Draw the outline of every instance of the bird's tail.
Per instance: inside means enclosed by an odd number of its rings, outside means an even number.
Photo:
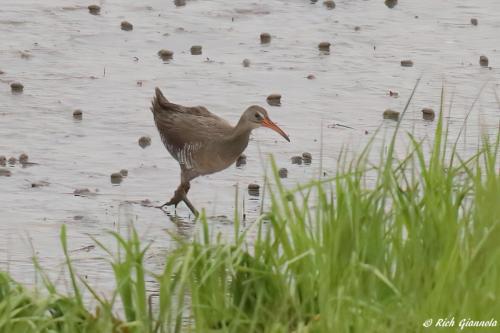
[[[157,112],[161,109],[162,109],[162,106],[165,106],[169,104],[169,102],[158,87],[156,87],[155,90],[155,97],[153,98],[151,110],[153,113],[153,114]]]

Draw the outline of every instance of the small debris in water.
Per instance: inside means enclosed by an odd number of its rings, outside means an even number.
[[[173,58],[173,54],[175,54],[171,51],[166,49],[160,49],[162,50],[158,51],[158,55],[161,59],[165,61],[169,60]]]
[[[22,59],[30,59],[32,56],[29,50],[28,52],[27,50],[25,51],[19,51],[19,53]]]
[[[22,93],[24,88],[24,86],[19,82],[14,82],[10,84],[11,88],[11,91],[14,93]]]
[[[388,109],[384,111],[383,116],[384,119],[388,119],[398,121],[399,119],[400,112],[395,111],[390,109]]]
[[[411,60],[401,60],[401,66],[406,67],[412,67],[413,65],[413,61]]]
[[[281,104],[281,95],[279,94],[272,94],[267,97],[267,103],[272,106],[280,106]]]
[[[89,5],[88,8],[90,14],[95,15],[99,15],[100,11],[100,6],[93,4],[95,5]]]
[[[133,26],[130,22],[126,21],[122,21],[121,24],[121,30],[128,31],[129,31],[133,30]]]
[[[193,45],[190,50],[191,54],[194,55],[201,55],[202,53],[202,46],[198,45]]]
[[[145,199],[140,201],[141,206],[147,207],[151,207],[153,206],[151,201],[149,199]]]
[[[74,195],[77,196],[85,196],[95,194],[92,192],[87,188],[81,188],[79,189],[75,189],[73,192]]]
[[[174,2],[175,6],[180,7],[180,6],[184,6],[186,5],[186,1],[184,0],[174,0]]]
[[[2,168],[0,168],[0,178],[1,176],[6,177],[10,177],[12,174],[10,170]]]
[[[470,23],[475,26],[479,25],[478,24],[478,19],[476,18],[471,18]]]
[[[119,173],[124,177],[127,177],[128,175],[128,170],[126,169],[121,169]]]
[[[361,29],[361,27],[359,26],[355,26],[354,29],[354,31],[360,31]]]
[[[70,251],[71,252],[76,252],[83,251],[88,252],[94,249],[95,249],[95,245],[89,245],[87,246],[81,247],[81,248]],[[74,220],[79,221],[84,219],[84,216],[80,215],[77,215],[73,217]],[[87,276],[86,277],[87,279]]]
[[[31,183],[31,187],[34,188],[45,187],[50,185],[49,182],[45,181],[37,181],[39,182],[35,182]]]
[[[120,184],[122,182],[123,178],[122,174],[118,172],[114,173],[112,173],[110,177],[112,185],[113,184]]]
[[[151,138],[147,136],[142,136],[144,137],[139,138],[138,143],[140,147],[144,149],[150,145],[151,145]]]
[[[247,159],[246,155],[244,154],[243,154],[239,156],[236,162],[236,167],[240,167],[241,166],[246,165]]]
[[[7,160],[5,156],[0,156],[0,166],[5,166],[6,164]]]
[[[280,168],[278,172],[280,178],[287,178],[288,176],[288,170],[285,168]]]
[[[323,5],[328,9],[334,9],[335,7],[336,6],[334,1],[332,0],[327,0],[323,2]]]
[[[398,1],[396,0],[385,0],[385,5],[389,8],[394,8],[398,3]]]
[[[292,164],[296,164],[301,165],[303,160],[302,156],[293,156],[291,159]]]
[[[8,160],[9,165],[15,165],[17,163],[17,159],[14,157],[10,157]]]
[[[483,67],[488,67],[489,63],[489,61],[487,57],[483,55],[481,55],[479,60],[479,64]]]
[[[323,42],[319,43],[318,47],[320,51],[329,52],[330,50],[331,43],[327,42]]]
[[[304,164],[309,165],[311,164],[312,160],[312,154],[308,152],[304,152],[302,155],[302,158],[304,162]]]
[[[250,60],[246,58],[247,59],[244,59],[242,63],[243,65],[243,67],[250,67],[251,62]]]
[[[73,118],[77,120],[82,120],[83,114],[83,112],[79,109],[75,110],[74,110],[73,114]]]
[[[261,43],[263,44],[267,44],[271,42],[271,35],[268,33],[261,33],[260,38]]]
[[[311,74],[309,74],[306,78],[309,80],[314,80],[316,78],[315,75]]]
[[[19,161],[21,164],[25,164],[28,163],[29,156],[27,154],[23,153],[19,156]]]
[[[389,96],[396,98],[400,97],[399,96],[399,93],[398,92],[389,90]]]
[[[5,74],[5,72],[1,70],[0,71],[0,75]]]
[[[431,108],[423,108],[422,111],[422,115],[424,120],[426,120],[433,121],[435,117],[435,113],[433,109]]]
[[[143,81],[140,81],[140,80],[136,82],[136,85],[140,87],[142,87],[143,83]]]
[[[280,106],[281,104],[281,95],[279,94],[272,94],[268,96],[267,97],[267,104],[271,105],[272,106]]]
[[[260,185],[252,183],[248,185],[248,191],[249,195],[254,196],[259,196]]]

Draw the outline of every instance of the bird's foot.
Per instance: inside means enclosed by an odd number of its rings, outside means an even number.
[[[166,206],[170,206],[174,205],[175,209],[181,201],[185,201],[187,192],[189,189],[189,184],[181,184],[176,190],[173,197],[167,202],[160,206],[155,207],[158,208],[162,209]]]

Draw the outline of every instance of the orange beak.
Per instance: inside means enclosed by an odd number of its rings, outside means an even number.
[[[277,132],[289,142],[290,142],[290,140],[287,134],[273,122],[268,118],[264,118],[264,119],[262,122],[262,126],[269,128]]]

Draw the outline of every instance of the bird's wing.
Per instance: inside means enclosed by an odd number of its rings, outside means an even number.
[[[155,97],[152,104],[152,110],[157,128],[165,146],[170,153],[180,164],[184,164],[188,169],[192,167],[193,155],[197,151],[205,147],[210,143],[222,139],[232,131],[233,127],[223,119],[210,112],[204,106],[187,107],[169,102],[157,87]]]

